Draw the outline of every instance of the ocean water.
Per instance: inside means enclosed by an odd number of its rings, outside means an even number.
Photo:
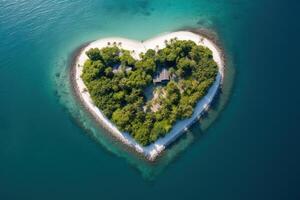
[[[299,52],[299,5],[298,1],[244,0],[118,0],[113,1],[105,0],[55,0],[51,1],[35,0],[0,0],[0,199],[150,199],[300,199],[299,186],[300,182],[299,113],[299,64],[297,60]],[[184,28],[206,28],[216,32],[226,54],[227,66],[224,88],[214,106],[205,119],[194,125],[188,133],[172,146],[156,164],[150,164],[122,148],[122,146],[114,141],[85,113],[71,93],[68,74],[70,61],[74,51],[84,43],[103,37],[112,36],[120,36],[143,40],[164,32],[177,30]]]

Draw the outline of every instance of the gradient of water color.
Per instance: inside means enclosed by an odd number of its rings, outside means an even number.
[[[299,30],[297,2],[262,0],[176,0],[170,1],[148,0],[87,0],[62,1],[22,0],[0,0],[0,195],[0,199],[150,199],[159,198],[184,199],[300,199],[298,190],[300,170],[298,140],[299,103],[298,84],[297,73],[299,73],[297,58],[299,42],[295,39]],[[120,36],[143,40],[163,32],[175,30],[187,27],[204,27],[215,30],[218,34],[228,57],[227,85],[216,106],[202,123],[194,126],[189,133],[171,148],[157,165],[151,166],[126,152],[103,134],[99,137],[95,134],[102,131],[82,111],[70,93],[67,74],[69,59],[73,51],[83,43],[107,36]]]

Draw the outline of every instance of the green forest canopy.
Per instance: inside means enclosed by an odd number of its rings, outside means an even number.
[[[124,50],[115,45],[100,49],[96,48],[89,49],[86,53],[89,59],[84,63],[83,72],[81,76],[95,104],[110,120],[114,122],[121,131],[127,132],[139,143],[144,146],[151,144],[171,130],[173,124],[178,120],[190,117],[196,104],[206,93],[215,80],[218,70],[217,65],[213,59],[212,53],[208,48],[195,44],[193,41],[172,39],[166,43],[166,47],[157,51],[150,49],[145,53],[141,54],[139,60],[134,59],[128,50]],[[151,106],[145,97],[144,91],[147,86],[151,85],[154,76],[157,70],[161,69],[162,67],[167,68],[171,75],[171,79],[167,84],[162,86],[164,93],[160,98],[159,109],[155,112],[151,110]]]

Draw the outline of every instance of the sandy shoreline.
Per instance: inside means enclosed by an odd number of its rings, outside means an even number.
[[[72,62],[71,71],[71,78],[72,86],[77,96],[88,111],[93,115],[97,122],[99,122],[103,128],[107,129],[112,135],[127,146],[132,148],[137,152],[143,155],[150,161],[154,161],[168,145],[178,138],[182,133],[196,121],[197,121],[204,112],[208,110],[210,104],[216,95],[220,85],[221,86],[224,75],[224,61],[222,52],[216,44],[206,37],[189,31],[179,31],[177,32],[163,34],[143,42],[118,37],[101,39],[90,43],[85,46],[81,46],[76,52],[77,54]],[[120,47],[129,50],[134,51],[132,54],[134,58],[138,59],[139,53],[144,52],[149,48],[156,49],[165,47],[164,41],[175,37],[180,40],[191,40],[200,45],[206,46],[212,51],[214,60],[218,65],[219,71],[214,83],[208,91],[208,93],[199,101],[194,109],[193,115],[189,118],[176,123],[174,125],[171,131],[164,137],[159,139],[154,143],[148,146],[144,147],[140,145],[127,133],[122,132],[105,117],[102,113],[93,103],[88,92],[86,92],[86,87],[80,77],[83,67],[82,67],[87,57],[85,53],[88,49],[97,47],[100,48],[107,46],[108,42],[117,44],[121,43]]]

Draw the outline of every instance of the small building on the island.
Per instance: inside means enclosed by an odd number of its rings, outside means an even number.
[[[163,83],[161,84],[167,83],[170,79],[170,75],[169,71],[165,68],[161,68],[163,69],[161,70],[157,73],[155,75],[153,79],[153,83],[156,84]]]

